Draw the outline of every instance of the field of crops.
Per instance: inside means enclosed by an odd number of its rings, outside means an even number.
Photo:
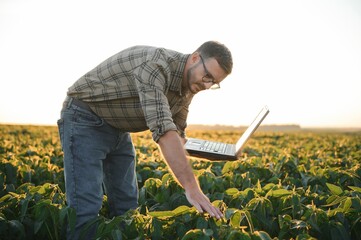
[[[191,164],[203,190],[214,204],[220,207],[224,214],[224,218],[219,220],[210,217],[206,214],[200,214],[187,202],[182,189],[174,180],[162,158],[149,132],[132,134],[137,154],[137,170],[140,193],[139,208],[124,215],[109,219],[108,212],[107,199],[104,195],[103,207],[97,220],[89,224],[90,228],[97,224],[97,238],[103,239],[274,239],[361,239],[361,133],[291,132],[278,133],[266,132],[257,132],[249,142],[240,161],[220,162],[191,158]],[[14,126],[0,125],[0,239],[65,239],[65,222],[72,226],[75,218],[73,210],[66,207],[62,161],[62,152],[56,127]],[[187,136],[221,140],[233,143],[240,134],[223,131],[190,131]]]

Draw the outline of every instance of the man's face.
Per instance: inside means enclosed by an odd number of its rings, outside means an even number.
[[[192,64],[187,72],[187,80],[188,90],[194,94],[207,89],[211,88],[213,85],[218,84],[225,79],[227,75],[224,71],[219,65],[215,58],[203,59],[200,54],[195,54],[195,56],[192,56]]]

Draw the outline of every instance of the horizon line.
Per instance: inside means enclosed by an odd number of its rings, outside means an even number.
[[[258,127],[261,128],[277,128],[281,129],[283,128],[287,128],[295,130],[300,129],[298,130],[317,129],[322,129],[333,130],[331,129],[340,130],[360,130],[361,132],[361,127],[347,126],[303,126],[299,124],[292,123],[288,123],[286,124],[263,124]],[[217,124],[189,124],[187,127],[188,129],[197,127],[210,128],[216,129],[217,128],[224,128],[233,129],[242,128],[246,128],[249,126],[247,125],[237,125]],[[42,127],[40,126],[49,127],[57,127],[57,124],[51,124],[29,123],[14,123],[0,122],[0,125],[24,126],[37,126]]]

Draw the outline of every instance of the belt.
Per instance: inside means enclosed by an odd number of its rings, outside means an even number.
[[[90,111],[92,111],[92,110],[88,105],[88,104],[78,99],[68,96],[67,96],[64,102],[64,107],[70,106],[72,104],[83,109]]]

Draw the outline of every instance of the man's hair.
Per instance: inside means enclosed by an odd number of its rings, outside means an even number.
[[[225,45],[220,43],[216,41],[208,41],[204,43],[203,43],[196,51],[200,53],[201,54],[203,58],[207,59],[208,58],[215,58],[220,66],[226,73],[227,75],[231,73],[232,72],[233,64],[232,56],[230,51]]]

